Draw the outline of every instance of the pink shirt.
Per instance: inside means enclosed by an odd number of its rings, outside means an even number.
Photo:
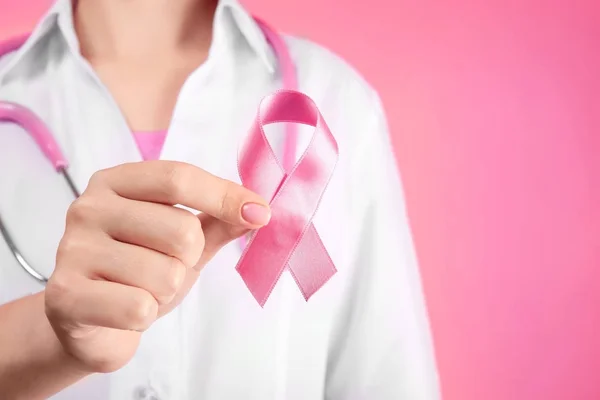
[[[159,159],[162,148],[166,139],[167,131],[165,130],[163,131],[145,131],[133,132],[133,135],[141,154],[144,161],[153,160]]]

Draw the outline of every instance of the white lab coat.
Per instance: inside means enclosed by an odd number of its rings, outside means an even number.
[[[123,399],[202,400],[252,399],[261,400],[438,400],[438,381],[422,292],[401,189],[380,101],[373,89],[341,59],[322,47],[298,38],[286,37],[299,74],[300,88],[315,100],[339,144],[340,159],[314,223],[339,272],[307,303],[287,272],[280,280],[264,309],[258,306],[234,268],[241,254],[238,242],[224,248],[206,268],[183,303],[145,332],[137,354],[127,366],[112,374],[91,376],[54,397],[58,400],[119,400]],[[29,41],[18,51],[0,59],[0,99],[17,102],[32,109],[50,126],[70,163],[70,173],[81,191],[94,171],[141,158],[122,115],[106,89],[79,54],[69,0],[60,0],[40,22]],[[214,38],[208,61],[189,77],[180,93],[161,158],[189,162],[222,177],[239,182],[236,167],[237,144],[248,129],[261,98],[280,87],[276,60],[255,22],[235,0],[221,0],[215,18]],[[13,124],[0,123],[0,213],[26,258],[39,270],[51,275],[57,245],[63,232],[65,212],[72,198],[63,178],[56,174],[26,133]],[[43,288],[20,269],[4,242],[0,240],[0,303],[39,291]],[[282,130],[276,127],[268,130],[275,148],[281,149]],[[302,131],[299,154],[307,143],[311,131]]]

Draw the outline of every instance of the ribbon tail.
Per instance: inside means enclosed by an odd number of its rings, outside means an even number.
[[[337,271],[320,237],[312,222],[289,260],[288,267],[306,301],[320,289]]]
[[[262,308],[263,308],[281,275],[285,269],[285,267],[274,269],[268,267],[259,273],[249,262],[241,261],[236,268],[238,272],[251,294]]]

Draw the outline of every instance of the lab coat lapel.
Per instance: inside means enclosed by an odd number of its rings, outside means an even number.
[[[59,111],[64,114],[55,119],[60,125],[60,142],[69,160],[70,166],[69,170],[80,191],[84,190],[91,176],[97,171],[129,162],[141,161],[141,156],[133,137],[118,107],[106,89],[98,84],[75,84],[64,85],[56,91],[58,98],[55,104],[63,104]],[[70,80],[88,80],[92,78],[77,64],[76,60],[70,59],[61,71],[62,77],[59,81],[66,82]]]
[[[188,78],[181,91],[161,158],[178,160],[193,164],[223,178],[239,182],[237,170],[237,148],[242,136],[246,134],[255,115],[261,98],[268,93],[273,76],[265,67],[265,55],[257,56],[256,50],[257,45],[247,47],[248,44],[257,42],[256,27],[250,16],[234,0],[220,1],[215,16],[213,39],[208,60]]]
[[[161,159],[182,161],[199,167],[213,174],[227,179],[236,180],[236,172],[228,167],[236,165],[236,158],[235,147],[237,132],[236,118],[232,115],[234,99],[233,86],[231,82],[232,72],[230,67],[216,60],[209,60],[191,75],[182,88],[173,114],[172,121],[161,155]]]
[[[227,115],[230,108],[230,96],[226,90],[227,86],[219,90],[220,78],[211,71],[206,71],[201,68],[198,72],[207,74],[203,76],[192,76],[183,87],[174,111],[171,124],[161,154],[161,159],[185,162],[199,167],[216,175],[222,175],[222,166],[231,161],[229,156],[225,154],[227,147],[231,145],[231,138],[230,119]]]

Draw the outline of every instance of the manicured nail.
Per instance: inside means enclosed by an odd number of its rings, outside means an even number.
[[[270,221],[271,215],[270,209],[267,207],[259,204],[253,203],[246,203],[242,208],[242,216],[245,221],[252,225],[264,226]]]

